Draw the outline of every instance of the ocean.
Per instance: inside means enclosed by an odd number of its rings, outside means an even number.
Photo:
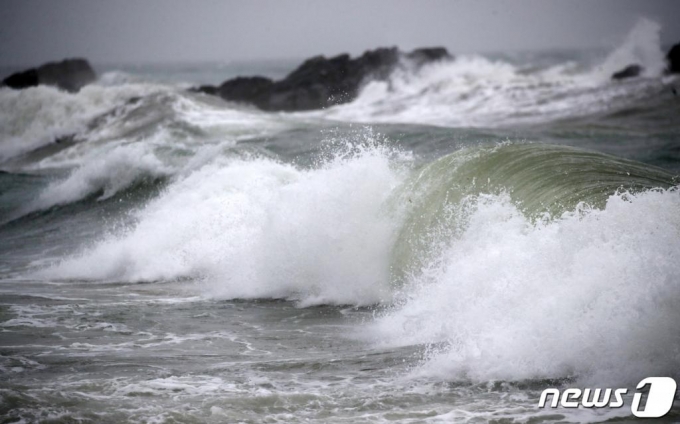
[[[286,76],[301,60],[151,65],[95,64],[100,79],[74,95],[43,86],[17,91],[0,88],[0,415],[3,422],[96,423],[251,423],[624,422],[633,420],[630,405],[637,382],[648,376],[680,377],[680,113],[680,77],[663,74],[666,47],[659,44],[659,25],[643,20],[616,49],[456,55],[455,61],[428,64],[419,69],[397,68],[386,81],[367,81],[355,101],[312,112],[266,112],[186,89],[199,84],[218,83],[236,75]],[[548,387],[630,388],[623,408],[538,408],[540,393]],[[641,77],[612,82],[611,74],[633,62],[645,66]],[[661,423],[680,420],[679,400]]]

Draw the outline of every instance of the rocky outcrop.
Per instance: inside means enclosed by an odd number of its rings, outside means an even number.
[[[667,63],[666,72],[670,74],[676,73],[680,73],[680,43],[677,43],[670,49],[665,58]],[[611,75],[612,80],[619,80],[639,76],[644,71],[643,67],[637,64],[632,64]]]
[[[618,80],[630,78],[639,76],[642,72],[644,68],[636,64],[632,64],[613,74],[612,74],[611,78],[614,80]]]
[[[453,59],[453,58],[444,47],[437,47],[433,48],[423,48],[417,49],[405,55],[408,59],[414,62],[416,66],[421,66],[429,62],[436,61],[445,60],[443,59],[449,60]]]
[[[680,43],[673,46],[669,51],[666,57],[668,64],[667,71],[670,73],[680,73]]]
[[[225,82],[216,89],[216,94],[226,99],[241,102],[249,102],[264,106],[267,102],[272,90],[274,83],[271,79],[263,77],[239,77]]]
[[[20,72],[15,73],[7,77],[2,81],[2,85],[5,86],[16,89],[22,89],[35,86],[39,84],[37,69],[33,68]]]
[[[351,101],[356,98],[363,82],[369,79],[385,79],[399,65],[419,67],[431,62],[454,59],[445,48],[423,48],[404,54],[396,48],[381,48],[365,52],[362,56],[353,59],[346,54],[328,58],[318,56],[308,59],[281,81],[276,81],[263,77],[240,77],[229,80],[218,86],[202,86],[194,90],[210,94],[215,94],[226,100],[252,104],[263,110],[274,111],[297,111],[318,109]]]
[[[67,59],[60,62],[52,62],[44,64],[37,68],[33,68],[10,75],[2,81],[2,85],[16,89],[21,89],[39,85],[45,85],[54,86],[70,92],[77,92],[84,86],[96,80],[96,74],[86,59]]]

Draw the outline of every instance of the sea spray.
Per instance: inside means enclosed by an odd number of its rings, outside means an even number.
[[[680,360],[676,347],[680,342],[675,326],[680,316],[677,308],[680,274],[676,265],[680,258],[680,220],[677,211],[680,206],[680,193],[675,189],[645,191],[637,194],[619,193],[610,196],[602,210],[581,206],[558,217],[533,221],[527,218],[506,195],[480,195],[470,199],[474,203],[465,231],[400,291],[401,301],[367,330],[372,338],[384,346],[433,345],[424,363],[414,371],[415,375],[476,381],[570,378],[601,384],[631,384],[648,375],[676,375]]]
[[[608,197],[622,190],[638,192],[656,188],[668,188],[677,184],[678,178],[664,170],[606,155],[567,147],[527,143],[504,143],[494,146],[462,149],[423,166],[411,175],[395,195],[395,202],[409,205],[392,254],[393,279],[400,283],[417,273],[444,248],[452,243],[465,227],[469,214],[471,196],[507,194],[529,220],[543,219],[546,215],[557,217],[582,205],[597,208],[603,208]]]
[[[535,67],[477,55],[458,55],[454,61],[429,64],[419,69],[401,68],[394,71],[388,81],[368,81],[356,100],[348,104],[336,106],[313,114],[335,120],[368,123],[417,123],[451,127],[480,127],[487,128],[542,124],[559,120],[586,119],[595,115],[611,114],[628,108],[657,94],[660,84],[667,87],[673,80],[658,81],[666,65],[660,42],[660,25],[648,19],[640,19],[619,46],[602,55],[595,63],[587,66],[570,61]],[[643,78],[634,78],[621,87],[621,82],[611,80],[612,74],[631,64],[643,66]]]
[[[131,98],[148,95],[164,88],[151,85],[144,86],[132,84],[114,87],[103,87],[95,85],[86,86],[77,94],[64,92],[52,87],[41,86],[18,91],[7,89],[0,89],[0,163],[40,147],[53,143],[59,138],[76,134],[86,130],[90,121],[117,106],[121,106]]]
[[[382,206],[401,179],[400,174],[391,168],[388,159],[376,151],[368,151],[357,156],[330,162],[318,169],[303,171],[267,159],[233,160],[205,166],[169,186],[162,195],[139,212],[137,224],[123,235],[109,237],[81,254],[42,272],[52,278],[113,279],[131,281],[170,280],[189,277],[203,279],[204,294],[226,298],[284,298],[300,300],[304,304],[332,303],[365,305],[389,300],[389,252],[396,226]]]
[[[635,25],[627,35],[623,43],[611,52],[602,64],[598,66],[593,70],[593,74],[605,80],[610,78],[612,74],[630,65],[638,65],[642,67],[644,76],[649,77],[657,77],[661,76],[667,66],[664,53],[661,49],[661,43],[660,38],[661,26],[656,22],[646,18],[641,18]]]

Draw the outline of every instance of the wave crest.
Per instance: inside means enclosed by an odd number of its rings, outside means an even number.
[[[414,373],[444,379],[467,379],[475,381],[536,379],[576,377],[585,384],[631,384],[648,375],[675,375],[680,364],[677,347],[680,342],[675,326],[680,317],[678,308],[680,271],[676,265],[680,258],[680,220],[677,211],[680,206],[680,191],[672,189],[611,195],[603,210],[583,208],[565,214],[557,220],[533,222],[525,217],[506,195],[476,197],[466,230],[401,291],[401,302],[369,328],[370,338],[391,346],[425,344],[431,346],[424,362]]]

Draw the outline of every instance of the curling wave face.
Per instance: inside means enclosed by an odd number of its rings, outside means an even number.
[[[422,269],[436,249],[449,244],[449,240],[461,234],[479,195],[507,196],[529,221],[547,220],[557,218],[578,208],[604,208],[610,196],[623,192],[635,193],[657,188],[669,188],[677,184],[677,177],[667,171],[642,164],[596,153],[566,147],[530,144],[504,144],[488,148],[464,149],[436,160],[420,169],[408,179],[395,197],[395,201],[409,206],[394,249],[393,269],[400,280]]]
[[[297,301],[300,306],[318,304],[387,305],[383,315],[366,329],[371,338],[389,346],[432,344],[431,352],[416,374],[477,381],[578,377],[584,380],[627,384],[642,376],[673,371],[680,363],[680,356],[675,352],[678,292],[680,249],[680,197],[673,174],[646,165],[570,148],[529,144],[510,144],[457,152],[421,167],[410,168],[383,148],[355,149],[352,154],[337,156],[315,169],[303,170],[268,159],[232,159],[206,165],[167,187],[158,197],[136,213],[135,223],[120,234],[110,235],[75,256],[37,272],[43,278],[121,281],[194,280],[189,290],[203,296],[223,298],[283,298]],[[623,368],[629,370],[621,381],[616,371]]]
[[[580,384],[621,385],[632,384],[649,375],[674,375],[680,362],[676,347],[680,341],[674,327],[680,317],[677,312],[679,272],[673,264],[680,258],[680,221],[677,214],[680,198],[677,189],[645,191],[637,194],[619,193],[611,195],[602,210],[581,206],[556,218],[534,221],[525,216],[507,194],[475,196],[467,201],[467,224],[455,239],[443,244],[419,272],[408,279],[398,294],[398,301],[371,328],[369,334],[388,347],[427,343],[431,347],[416,375],[470,381],[577,378]]]

